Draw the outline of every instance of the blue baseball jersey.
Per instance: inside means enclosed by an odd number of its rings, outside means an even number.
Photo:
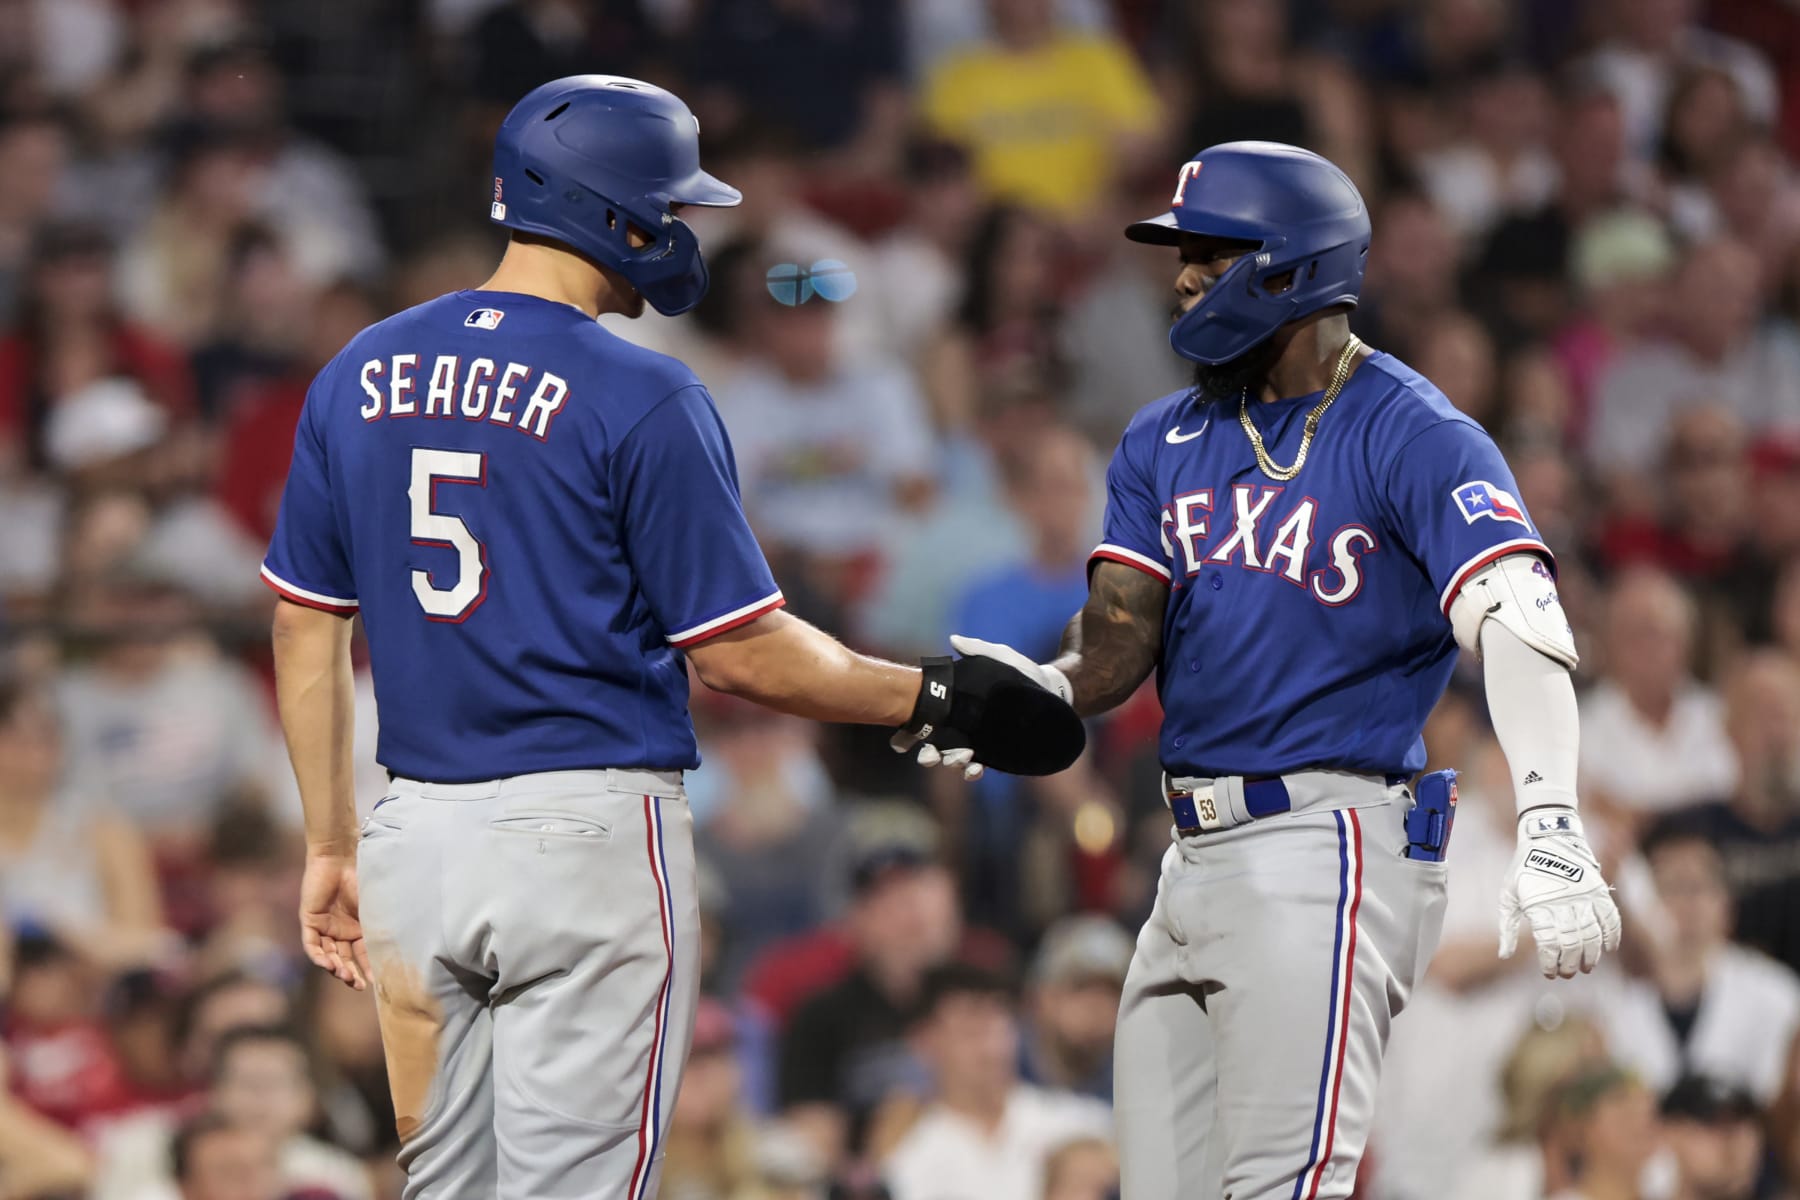
[[[317,375],[304,405],[278,522],[262,572],[266,583],[295,603],[363,618],[379,710],[378,761],[399,775],[443,782],[473,781],[541,771],[608,767],[674,769],[698,766],[683,650],[779,607],[783,600],[743,514],[729,438],[706,390],[681,363],[619,339],[574,307],[520,294],[464,291],[420,305],[362,331]]]
[[[1480,567],[1510,552],[1535,553],[1551,571],[1551,560],[1493,440],[1428,381],[1390,355],[1377,353],[1362,362],[1322,420],[1299,477],[1283,485],[1260,471],[1236,405],[1175,393],[1142,409],[1128,425],[1109,468],[1105,539],[1090,560],[1123,562],[1169,584],[1158,684],[1164,712],[1159,752],[1172,775],[1270,775],[1313,766],[1409,776],[1426,763],[1421,729],[1453,671],[1456,648],[1446,613],[1459,588]],[[1251,416],[1276,464],[1289,465],[1298,453],[1305,416],[1321,397],[1316,394],[1252,406]]]

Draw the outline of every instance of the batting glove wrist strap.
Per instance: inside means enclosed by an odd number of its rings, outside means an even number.
[[[900,733],[943,751],[966,749],[973,753],[958,759],[976,761],[994,769],[1024,775],[1050,775],[1071,766],[1085,748],[1085,729],[1079,717],[1062,698],[1013,665],[984,655],[971,655],[956,659],[934,657],[923,660],[921,686],[913,713]]]
[[[950,713],[956,660],[948,656],[934,656],[921,659],[921,684],[912,715],[902,730],[928,741],[936,729],[946,724]]]

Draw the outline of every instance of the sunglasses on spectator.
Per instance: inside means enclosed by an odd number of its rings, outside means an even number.
[[[814,262],[810,267],[789,263],[779,264],[768,269],[766,281],[770,295],[780,304],[791,307],[803,304],[816,297],[828,302],[842,302],[849,299],[857,291],[857,281],[849,266],[838,260],[827,259]]]

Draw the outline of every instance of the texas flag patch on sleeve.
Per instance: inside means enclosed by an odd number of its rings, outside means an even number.
[[[1470,524],[1483,517],[1516,523],[1529,528],[1523,507],[1517,498],[1508,492],[1488,482],[1479,480],[1464,483],[1455,489],[1454,498],[1465,521]]]
[[[472,311],[466,318],[464,324],[468,327],[490,330],[496,329],[503,319],[504,313],[500,310],[489,308],[483,308]]]

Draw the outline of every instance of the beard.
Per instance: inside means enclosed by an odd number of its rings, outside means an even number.
[[[1234,402],[1245,392],[1256,398],[1269,371],[1280,357],[1281,349],[1277,344],[1278,339],[1272,336],[1236,357],[1221,364],[1194,364],[1193,385],[1196,392],[1203,398],[1225,403]]]

